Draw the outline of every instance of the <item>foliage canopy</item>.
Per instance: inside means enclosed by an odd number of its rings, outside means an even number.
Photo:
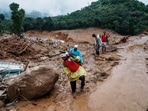
[[[48,31],[66,29],[86,28],[91,27],[96,27],[114,30],[116,32],[123,35],[135,35],[140,33],[147,29],[148,29],[148,6],[143,3],[136,0],[99,0],[95,2],[93,2],[88,6],[76,11],[66,15],[61,15],[53,17],[36,17],[38,18],[30,17],[25,17],[24,19],[25,11],[22,9],[18,10],[19,6],[19,5],[14,3],[10,4],[10,8],[12,11],[12,17],[11,15],[13,29],[11,28],[13,32],[17,33],[21,33],[23,30],[21,29],[24,29],[24,31],[33,30],[37,30],[41,31],[45,30]]]
[[[12,28],[11,26],[11,31],[19,36],[20,36],[23,31],[23,27],[22,26],[25,15],[25,11],[22,9],[18,10],[19,8],[19,4],[15,3],[11,3],[9,6],[12,12],[11,11],[12,16],[11,14],[12,25],[11,23]]]

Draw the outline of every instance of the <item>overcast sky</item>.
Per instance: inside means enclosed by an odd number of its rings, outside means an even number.
[[[9,3],[10,5],[13,1],[14,2],[19,4],[19,8],[23,8],[26,12],[30,12],[34,10],[37,11],[41,12],[45,12],[49,14],[51,15],[49,16],[64,15],[68,13],[70,13],[74,11],[79,10],[82,8],[91,4],[91,2],[96,1],[98,0],[0,0],[0,8],[4,7],[3,9],[7,10],[11,10],[9,8]],[[146,4],[148,4],[148,0],[138,0],[141,1]]]

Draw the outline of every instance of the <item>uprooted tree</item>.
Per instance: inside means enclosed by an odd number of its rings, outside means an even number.
[[[11,21],[12,19],[11,29],[12,33],[16,34],[16,35],[20,36],[23,31],[23,29],[22,25],[24,20],[25,14],[25,13],[24,9],[17,10],[19,9],[19,4],[15,3],[11,3],[9,6],[12,12],[11,13]]]

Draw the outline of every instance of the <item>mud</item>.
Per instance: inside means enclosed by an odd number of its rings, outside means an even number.
[[[115,66],[112,71],[112,74],[107,81],[102,84],[97,86],[97,90],[93,93],[90,95],[89,102],[89,106],[91,107],[91,111],[140,111],[146,111],[148,106],[148,85],[147,87],[148,81],[148,74],[147,76],[148,67],[146,64],[146,58],[148,57],[148,53],[144,50],[144,46],[143,44],[148,41],[148,36],[146,36],[141,38],[139,37],[131,38],[129,42],[125,45],[120,47],[124,48],[118,51],[119,54],[121,55],[123,59],[118,66]]]
[[[60,65],[62,61],[59,56],[57,56],[40,61],[36,62],[30,62],[29,67],[36,66],[40,64],[49,65],[60,72],[60,77],[53,91],[41,98],[34,100],[19,101],[12,105],[8,107],[2,108],[3,111],[9,110],[20,111],[110,111],[146,111],[148,107],[148,98],[147,100],[148,86],[147,87],[148,78],[147,74],[148,70],[147,59],[148,55],[147,50],[145,45],[148,41],[148,36],[141,36],[129,37],[126,43],[114,44],[116,45],[110,44],[110,46],[118,47],[116,51],[110,52],[108,49],[107,53],[103,54],[99,57],[95,55],[93,47],[93,41],[91,37],[91,33],[100,33],[104,31],[100,29],[88,29],[86,30],[65,31],[68,33],[68,37],[73,38],[74,42],[70,43],[71,47],[74,44],[79,44],[79,47],[82,51],[84,56],[85,62],[84,67],[88,74],[86,78],[86,84],[85,88],[82,93],[79,88],[80,84],[80,81],[77,81],[77,91],[75,95],[71,94],[70,86],[69,82],[62,69]],[[111,37],[115,38],[120,36],[110,31]],[[49,36],[50,34],[45,33]]]

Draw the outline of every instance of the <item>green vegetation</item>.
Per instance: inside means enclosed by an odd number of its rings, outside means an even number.
[[[0,14],[0,34],[4,33],[4,26],[3,22],[5,18],[3,14]]]
[[[44,31],[44,30],[48,31],[66,29],[86,28],[91,27],[96,27],[114,30],[116,32],[122,35],[135,35],[140,33],[147,29],[148,29],[148,5],[143,4],[143,3],[136,0],[98,0],[97,2],[93,2],[88,6],[76,11],[66,15],[51,17],[39,17],[35,18],[31,17],[26,17],[24,18],[25,11],[23,9],[19,10],[18,11],[19,5],[14,3],[13,2],[10,6],[11,11],[12,9],[11,21],[12,19],[12,26],[14,27],[10,27],[9,21],[5,26],[6,31],[7,30],[9,30],[20,35],[24,28],[24,31],[33,30]],[[0,25],[0,31],[4,30],[3,26]],[[0,17],[0,24],[2,23],[1,16]],[[5,21],[6,24],[6,20],[2,20]]]
[[[53,18],[55,29],[62,29],[60,28],[67,29],[79,28],[96,27],[105,28],[113,30],[118,33],[124,35],[135,35],[140,33],[146,29],[148,28],[148,5],[144,5],[143,3],[136,0],[100,0],[96,2],[94,2],[89,6],[65,16],[61,16],[55,17]]]
[[[11,28],[12,33],[17,34],[19,37],[23,31],[23,27],[22,26],[25,15],[25,11],[22,9],[18,10],[19,6],[17,3],[13,3],[9,5],[12,12],[11,15],[12,13],[11,18],[12,21]]]

